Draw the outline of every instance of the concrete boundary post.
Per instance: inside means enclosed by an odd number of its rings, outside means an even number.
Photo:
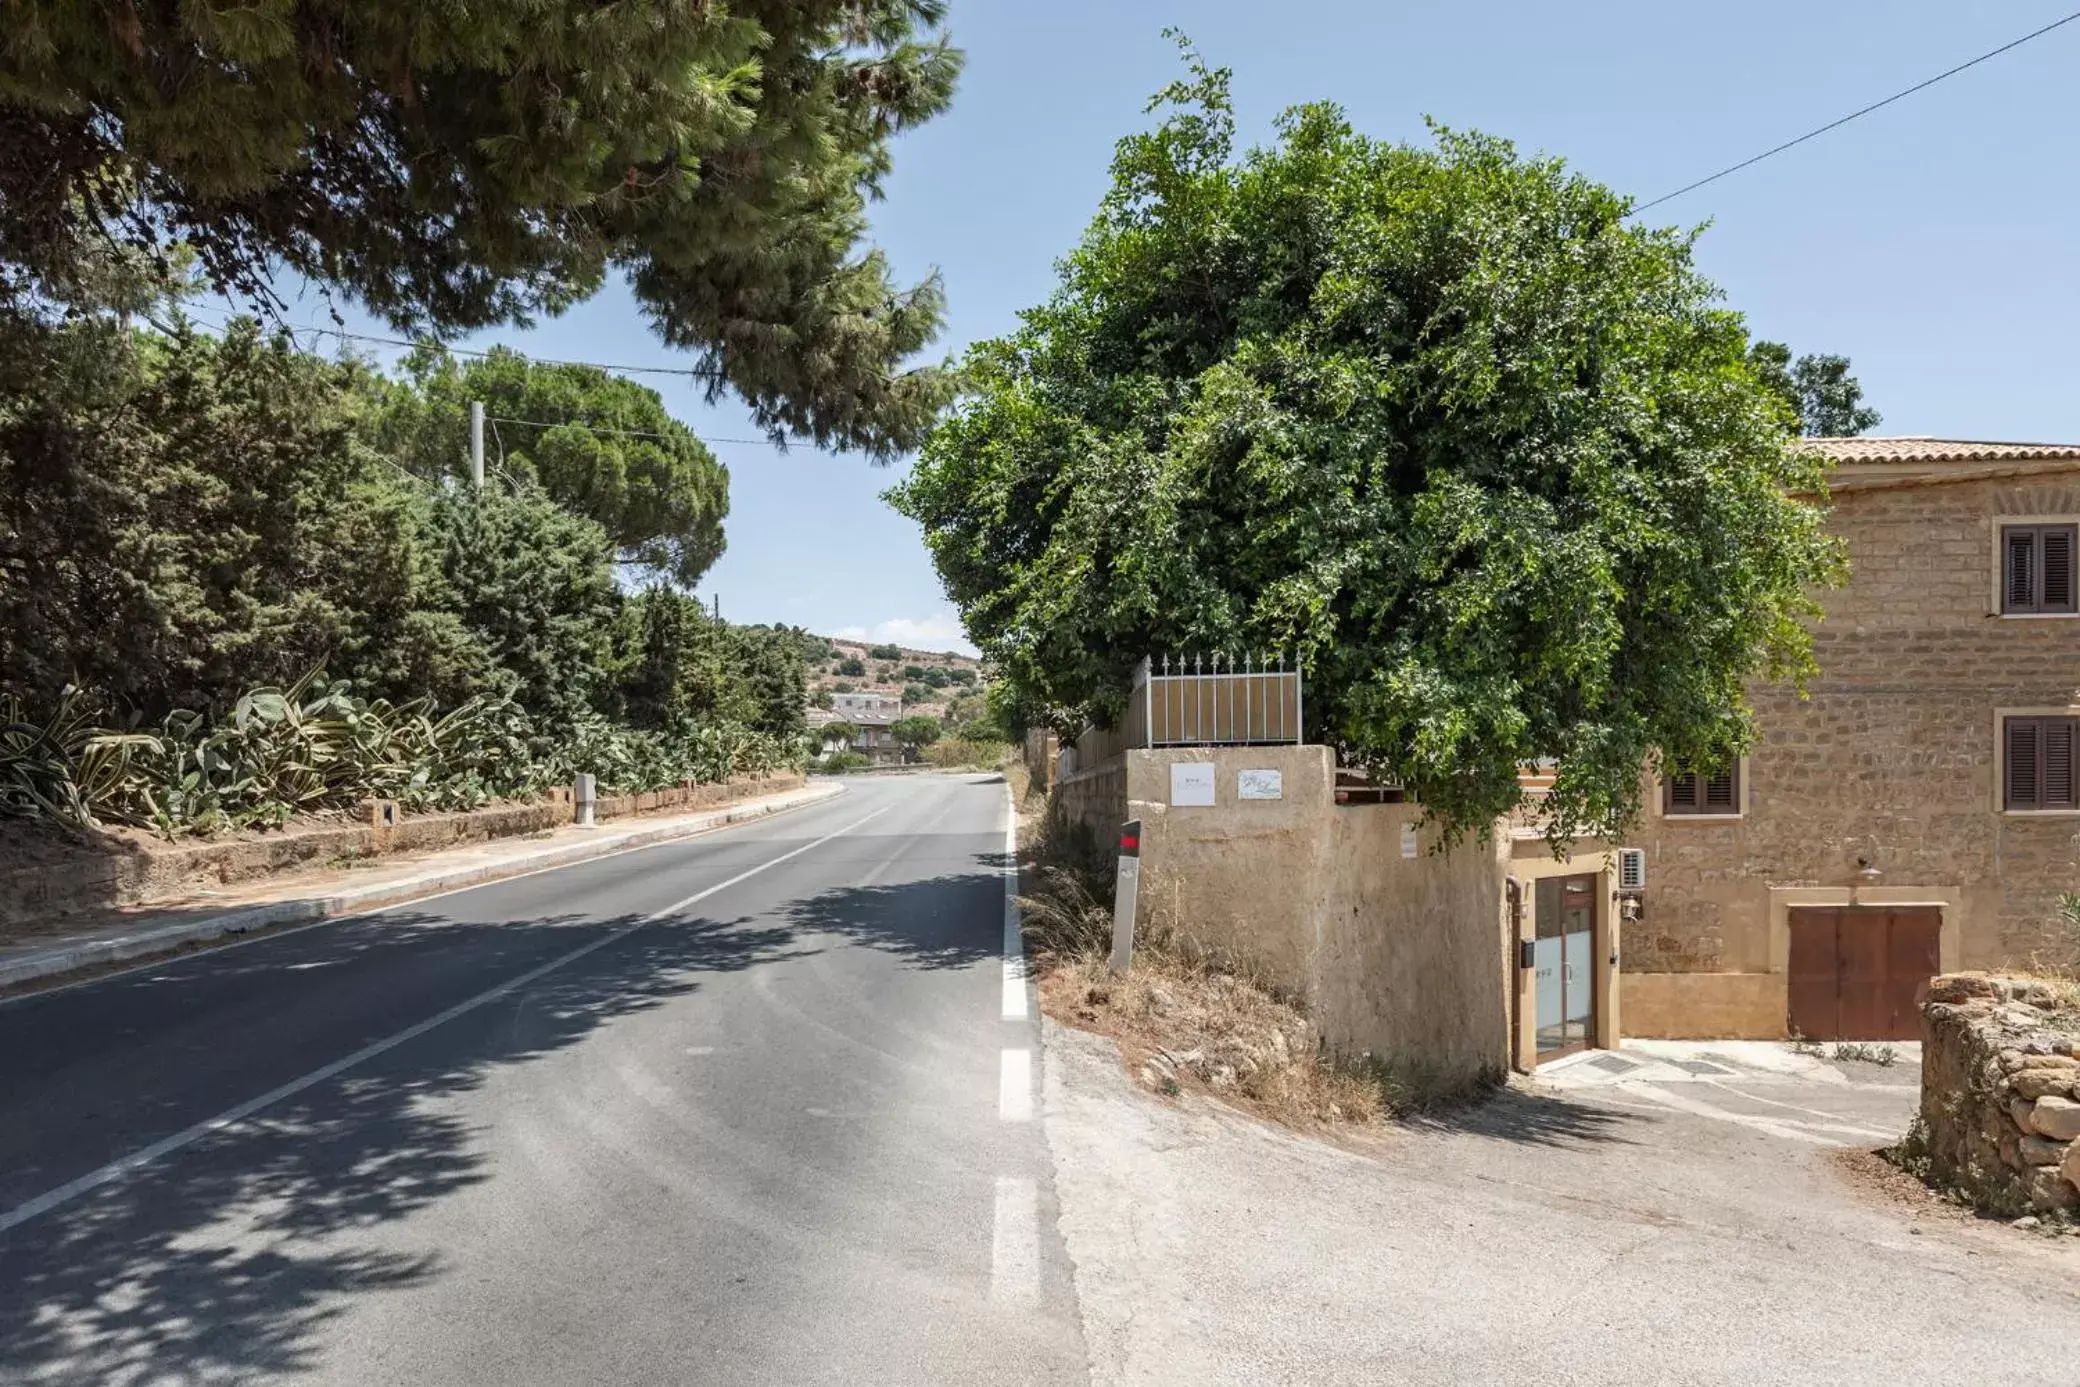
[[[1138,892],[1141,822],[1134,819],[1122,826],[1118,839],[1119,855],[1117,870],[1113,936],[1109,970],[1117,976],[1130,972],[1133,951]]]

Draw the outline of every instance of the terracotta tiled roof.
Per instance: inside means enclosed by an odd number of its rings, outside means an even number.
[[[1843,464],[1919,464],[2029,462],[2080,459],[2080,444],[2057,444],[1944,439],[1917,437],[1828,437],[1805,439],[1805,444]]]

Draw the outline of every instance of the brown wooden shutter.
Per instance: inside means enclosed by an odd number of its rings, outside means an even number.
[[[2031,809],[2039,807],[2040,791],[2038,779],[2040,728],[2038,720],[2027,718],[2011,718],[2006,721],[2005,776],[2005,806],[2011,809]]]
[[[1683,774],[1669,777],[1666,782],[1667,798],[1665,809],[1672,813],[1694,813],[1701,809],[1699,778],[1693,774]]]
[[[1703,812],[1733,813],[1737,811],[1737,766],[1705,779],[1703,790]]]
[[[2004,528],[2005,572],[2003,612],[2031,612],[2036,610],[2036,552],[2037,532],[2032,527],[2014,526]]]
[[[2047,612],[2072,612],[2076,610],[2074,565],[2076,530],[2075,526],[2046,526],[2038,534],[2039,580],[2037,584],[2037,610]]]
[[[2039,806],[2045,808],[2071,808],[2075,806],[2073,762],[2075,719],[2051,717],[2040,722]]]

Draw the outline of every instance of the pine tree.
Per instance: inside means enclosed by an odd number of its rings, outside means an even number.
[[[960,58],[938,32],[944,0],[743,0],[726,8],[687,0],[604,6],[580,0],[499,0],[432,7],[409,0],[267,0],[240,7],[134,0],[103,6],[57,0],[11,3],[0,53],[0,295],[71,297],[95,247],[111,237],[144,247],[189,246],[217,288],[264,299],[277,268],[338,287],[401,328],[466,329],[556,312],[596,292],[610,269],[625,274],[662,337],[693,352],[713,391],[736,390],[763,427],[888,456],[913,444],[949,391],[942,371],[900,369],[938,330],[943,300],[936,276],[902,290],[879,254],[862,251],[866,204],[890,169],[889,140],[948,105]]]
[[[655,389],[593,367],[539,363],[504,348],[464,364],[442,350],[421,350],[405,361],[405,380],[389,392],[378,429],[379,445],[411,471],[432,480],[462,476],[467,463],[469,402],[483,402],[489,419],[488,460],[507,482],[540,484],[559,505],[600,522],[616,545],[622,562],[655,570],[681,586],[693,586],[723,552],[729,481],[727,470],[687,427],[670,414]]]

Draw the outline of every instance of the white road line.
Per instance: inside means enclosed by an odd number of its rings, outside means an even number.
[[[530,878],[664,847],[683,847],[804,809],[830,804],[850,788],[840,785],[839,793],[782,807],[765,814],[714,826],[691,834],[618,849],[575,861],[537,868],[467,885],[436,891],[349,914],[330,916],[292,927],[260,928],[228,942],[211,941],[201,953],[212,955],[320,929],[350,924],[409,907],[415,907],[451,896],[499,887]],[[170,957],[153,957],[71,982],[0,997],[0,1006],[46,998],[137,974],[194,962],[198,954],[180,954]]]
[[[1036,1186],[1034,1180],[1002,1176],[996,1179],[991,1274],[991,1301],[1004,1305],[1026,1306],[1036,1302],[1039,1295],[1039,1227]]]
[[[1005,891],[1003,937],[1003,973],[1001,1015],[1006,1020],[1025,1019],[1028,1013],[1025,961],[1022,946],[1022,927],[1017,895],[1019,877],[1017,855],[1017,807],[1007,782],[1006,793],[1007,821],[1005,831]]]
[[[874,811],[831,833],[769,860],[648,915],[638,924],[651,922],[677,913],[751,877],[853,831],[866,823],[887,813],[895,806],[890,805]]]
[[[1032,1090],[1031,1051],[1024,1048],[1002,1050],[1000,1066],[999,1116],[1003,1121],[1028,1122],[1032,1116]]]
[[[893,808],[887,805],[827,835],[771,859],[564,954],[350,1054],[76,1178],[0,1214],[0,1234],[211,1135],[226,1130],[263,1109],[358,1066],[613,943],[652,922],[677,912],[854,830]]]

